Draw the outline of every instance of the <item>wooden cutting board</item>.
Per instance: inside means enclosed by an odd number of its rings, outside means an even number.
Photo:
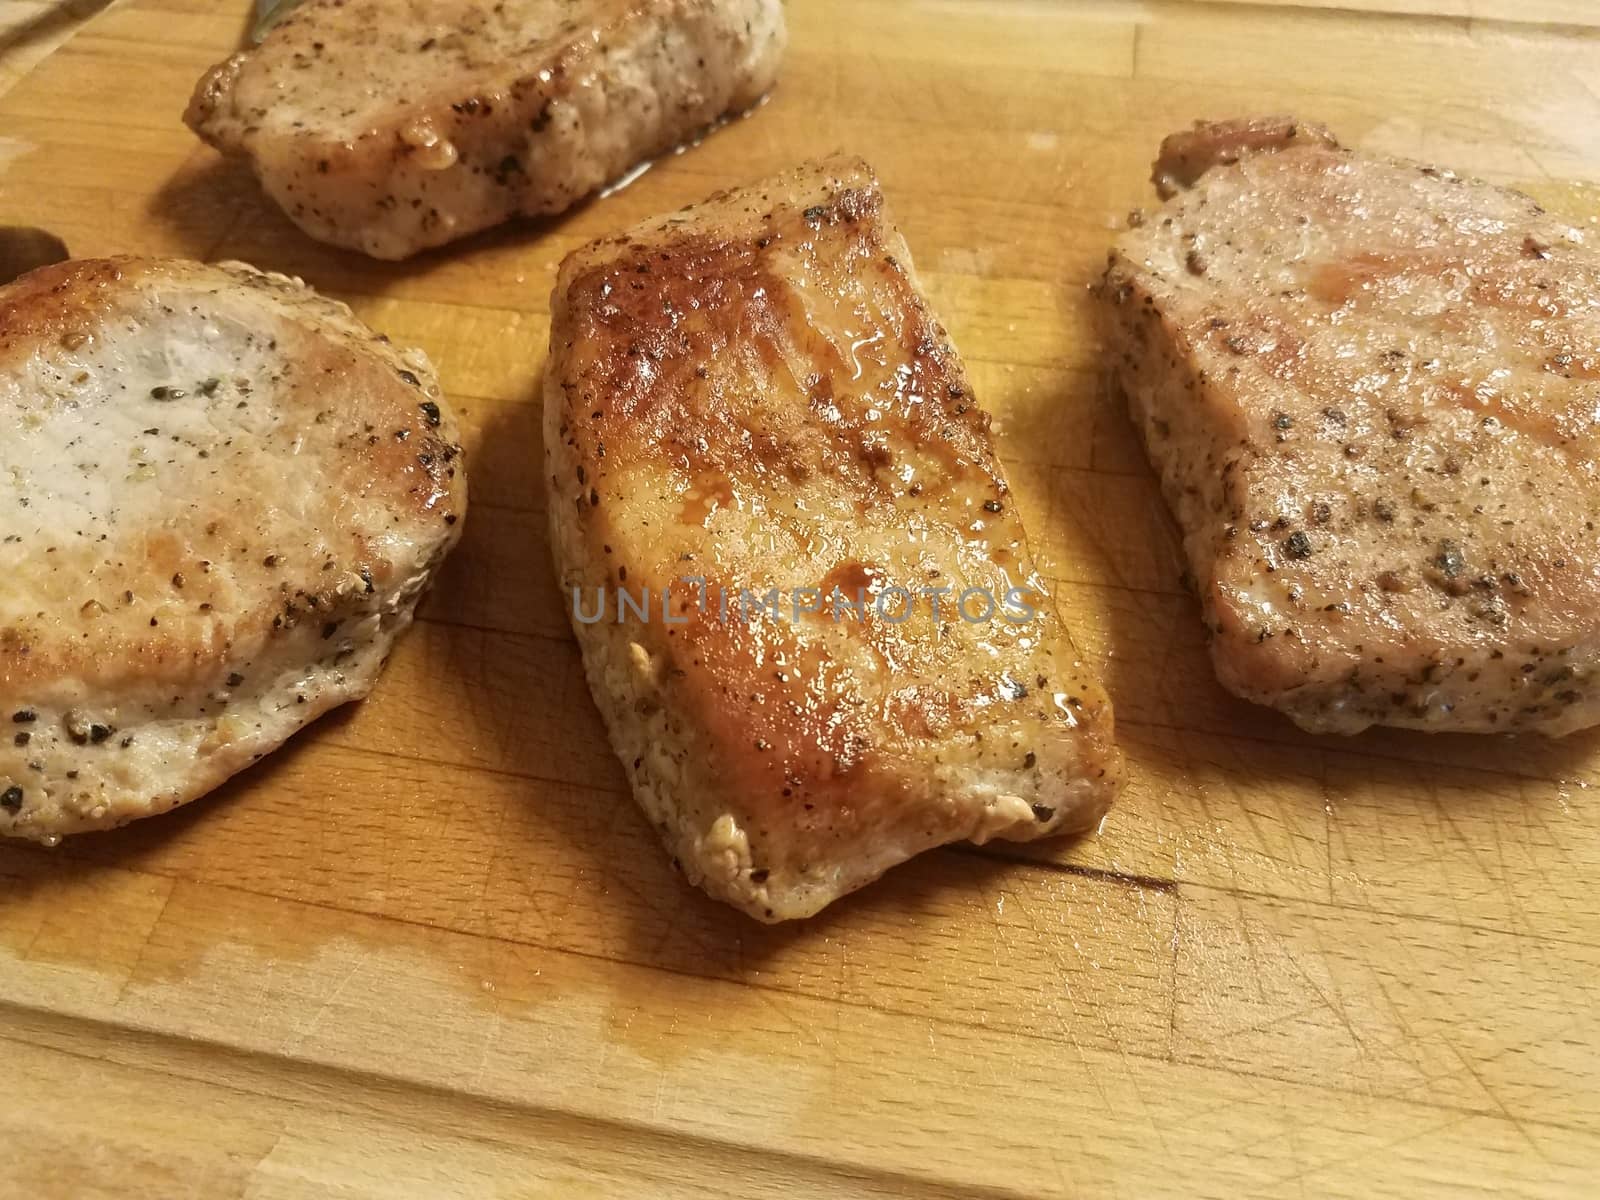
[[[1085,296],[1115,226],[1148,196],[1146,167],[1160,136],[1198,116],[1285,111],[1326,121],[1348,141],[1519,184],[1574,221],[1596,225],[1600,191],[1600,9],[1588,0],[1347,0],[1341,6],[944,0],[793,0],[793,51],[771,104],[567,219],[501,231],[402,266],[375,263],[307,241],[178,122],[192,81],[238,43],[246,6],[202,0],[143,0],[102,14],[0,98],[0,222],[47,225],[83,255],[136,251],[238,259],[304,276],[398,340],[426,346],[466,421],[474,497],[463,544],[370,701],[325,720],[212,798],[173,815],[59,847],[0,846],[0,1194],[10,1197],[899,1196],[1595,1195],[1600,1159],[1600,735],[1555,743],[1397,734],[1315,739],[1224,694],[1212,680],[1170,525],[1128,422],[1100,388]],[[1133,778],[1099,837],[1073,843],[935,851],[802,926],[764,929],[682,885],[628,798],[586,691],[546,557],[537,408],[555,264],[586,239],[833,148],[872,159],[936,304],[965,353],[1074,634],[1113,691]]]

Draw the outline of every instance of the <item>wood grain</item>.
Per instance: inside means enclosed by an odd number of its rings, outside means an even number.
[[[398,340],[427,347],[464,419],[475,497],[463,544],[369,702],[325,720],[208,800],[165,818],[45,850],[0,846],[0,1195],[26,1196],[1396,1196],[1589,1196],[1600,1170],[1600,811],[1600,734],[1559,743],[1401,735],[1315,739],[1222,693],[1213,680],[1171,528],[1127,419],[1102,391],[1084,293],[1125,213],[1149,202],[1147,163],[1160,136],[1198,116],[1285,110],[1328,122],[1348,141],[1517,183],[1575,221],[1600,224],[1600,18],[1585,0],[1352,0],[1279,4],[993,0],[793,0],[793,54],[772,102],[606,200],[394,266],[312,244],[177,121],[193,79],[237,43],[246,14],[198,0],[138,0],[103,13],[36,67],[39,53],[86,14],[0,0],[0,217],[58,231],[78,254],[141,252],[236,258],[304,275]],[[873,160],[936,304],[966,356],[1066,618],[1116,699],[1132,780],[1100,836],[1075,842],[938,851],[798,928],[760,928],[682,886],[633,807],[588,698],[547,559],[536,408],[554,271],[563,254],[600,233],[833,148]]]

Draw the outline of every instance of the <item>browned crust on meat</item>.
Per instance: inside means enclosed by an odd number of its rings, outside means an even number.
[[[692,564],[714,588],[776,563],[799,584],[880,586],[903,568],[909,528],[924,522],[936,557],[952,521],[980,518],[982,546],[959,551],[969,579],[991,584],[1009,569],[1048,607],[982,413],[945,332],[927,309],[869,167],[841,158],[734,191],[569,256],[556,288],[546,416],[553,531],[563,588],[665,586]],[[577,626],[594,690],[641,803],[692,880],[763,920],[805,915],[923,848],[966,837],[1028,838],[1093,826],[1109,803],[1121,772],[1104,691],[1080,668],[1052,610],[1041,613],[1031,649],[997,633],[994,664],[974,663],[971,638],[921,624],[725,623],[680,589],[674,608],[683,625]],[[849,307],[862,358],[838,341],[837,304]],[[769,535],[778,543],[770,553],[749,548]]]
[[[647,237],[607,243],[604,259],[575,259],[564,271],[566,304],[585,317],[582,335],[604,351],[583,365],[582,386],[610,399],[587,430],[607,447],[607,474],[662,454],[694,459],[697,465],[751,486],[770,486],[774,479],[802,483],[812,471],[825,470],[875,502],[889,502],[896,492],[873,442],[882,427],[865,408],[842,409],[825,437],[807,438],[802,428],[775,420],[782,432],[748,431],[748,411],[702,402],[696,392],[707,363],[719,355],[754,353],[761,371],[782,371],[790,332],[807,321],[796,296],[763,253],[761,242],[807,236],[814,230],[848,226],[851,251],[895,298],[902,323],[891,331],[893,351],[907,362],[906,388],[928,399],[907,411],[904,431],[952,473],[978,471],[996,500],[1008,491],[988,437],[989,418],[971,399],[970,386],[942,328],[934,321],[883,230],[881,194],[869,186],[849,186],[832,193],[826,204],[763,221],[759,237],[712,228],[675,230],[660,242]],[[847,368],[834,346],[817,341],[821,367],[835,372]],[[694,309],[702,318],[690,334],[670,320],[670,310]],[[831,402],[826,374],[819,372],[813,404]],[[641,359],[659,365],[649,376],[638,372]],[[635,289],[639,275],[661,276]]]

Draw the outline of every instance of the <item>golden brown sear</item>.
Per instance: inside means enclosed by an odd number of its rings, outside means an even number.
[[[546,447],[554,546],[593,690],[640,802],[684,872],[711,893],[766,921],[806,916],[921,850],[960,839],[1028,839],[1094,827],[1111,800],[1121,774],[1107,698],[1076,657],[1031,560],[1019,515],[959,358],[925,303],[872,171],[857,159],[831,159],[711,200],[586,248],[566,260],[557,285],[546,399]]]

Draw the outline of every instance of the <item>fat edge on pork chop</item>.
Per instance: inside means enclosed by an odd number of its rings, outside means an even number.
[[[750,109],[773,86],[787,39],[781,0],[414,0],[308,0],[275,25],[260,46],[235,55],[208,71],[196,88],[184,119],[209,145],[249,162],[265,190],[297,226],[317,239],[396,260],[513,218],[560,213],[642,162],[682,144],[726,115]]]
[[[1111,801],[1122,771],[1106,694],[1079,662],[1031,561],[1018,511],[957,355],[921,296],[904,243],[886,216],[876,178],[858,159],[817,163],[647,224],[569,256],[558,277],[546,398],[547,469],[555,556],[594,694],[639,803],[690,881],[763,921],[807,916],[918,852],[955,840],[1032,839],[1094,827]],[[593,611],[596,596],[653,596],[649,617]],[[781,612],[752,613],[739,595],[779,589]],[[894,589],[946,588],[939,618],[925,597],[909,606]],[[1012,590],[1036,611],[1032,620],[1005,599]]]
[[[1181,530],[1220,681],[1239,696],[1278,707],[1307,730],[1355,733],[1374,723],[1431,730],[1567,732],[1600,722],[1600,551],[1596,413],[1600,411],[1600,259],[1588,234],[1546,213],[1529,197],[1432,167],[1348,151],[1324,129],[1283,118],[1203,124],[1166,140],[1153,178],[1170,200],[1119,238],[1100,289],[1106,353]]]

